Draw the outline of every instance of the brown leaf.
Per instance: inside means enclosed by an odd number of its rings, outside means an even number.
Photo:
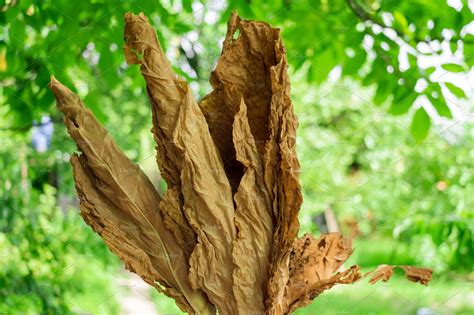
[[[380,265],[374,272],[372,276],[369,281],[370,284],[373,284],[381,280],[381,281],[386,282],[391,278],[393,274],[393,270],[394,266],[386,265]]]
[[[81,214],[89,225],[102,236],[109,248],[121,258],[129,269],[135,272],[147,282],[175,299],[179,307],[189,312],[200,311],[210,314],[214,312],[213,306],[209,304],[203,293],[192,289],[187,280],[187,263],[181,248],[176,245],[176,237],[164,228],[158,209],[160,197],[150,181],[137,165],[131,162],[116,145],[112,138],[83,104],[79,97],[52,77],[50,87],[55,94],[58,107],[65,115],[64,120],[70,135],[83,153],[80,157],[74,154],[71,160],[73,166],[77,191],[81,201]]]
[[[145,81],[152,110],[153,134],[156,144],[158,166],[169,187],[162,199],[142,171],[122,153],[105,130],[84,107],[78,96],[53,79],[50,86],[55,93],[60,110],[65,113],[65,123],[71,136],[84,154],[72,157],[77,190],[81,200],[81,215],[102,237],[111,250],[125,262],[126,267],[140,275],[146,282],[174,298],[181,309],[190,313],[213,314],[216,310],[223,314],[286,314],[309,303],[323,292],[338,284],[351,284],[370,274],[369,282],[388,281],[393,274],[393,266],[384,265],[362,276],[358,265],[343,271],[339,270],[352,252],[351,242],[338,233],[325,234],[316,239],[308,234],[296,240],[299,228],[298,213],[302,200],[299,178],[300,168],[295,149],[297,121],[291,101],[286,55],[279,30],[263,22],[241,20],[234,11],[229,21],[221,55],[211,76],[213,91],[198,104],[184,81],[173,72],[153,29],[144,15],[125,14],[125,56],[128,64],[138,64]],[[426,285],[433,275],[430,269],[407,266],[397,266],[404,270],[408,279]]]
[[[238,161],[244,165],[245,173],[241,180],[237,192],[234,197],[236,203],[235,222],[238,233],[233,245],[233,257],[235,265],[234,274],[234,291],[237,301],[237,310],[238,314],[264,314],[264,296],[268,275],[268,262],[272,238],[273,225],[271,213],[271,202],[264,187],[263,178],[263,167],[254,138],[251,132],[247,117],[247,108],[242,97],[239,111],[235,117],[233,128],[233,139]]]
[[[293,301],[283,310],[283,314],[288,314],[292,312],[296,309],[310,304],[314,298],[315,298],[325,291],[332,288],[335,284],[351,284],[356,282],[361,279],[360,266],[351,266],[350,268],[344,271],[336,273],[328,278],[322,279],[311,284],[305,285],[305,294],[298,299]]]
[[[306,234],[295,241],[292,249],[289,270],[290,271],[289,280],[286,287],[283,305],[284,312],[292,305],[300,305],[302,306],[312,299],[309,288],[313,288],[317,291],[320,285],[321,281],[331,278],[352,253],[352,248],[350,240],[346,239],[339,233],[322,234],[319,239],[315,239],[312,235]]]
[[[221,55],[218,60],[215,70],[211,74],[210,82],[213,88],[212,92],[201,100],[199,104],[206,118],[210,132],[224,160],[226,172],[235,192],[243,173],[243,168],[236,158],[236,154],[232,141],[232,125],[236,114],[239,110],[241,96],[246,104],[248,121],[259,155],[263,158],[266,142],[270,136],[269,122],[270,106],[272,97],[270,68],[276,65],[274,43],[278,35],[278,30],[270,27],[267,23],[252,21],[242,21],[234,11],[228,22],[228,28]],[[237,30],[241,30],[238,38],[234,39],[234,35]]]
[[[155,32],[145,16],[128,13],[125,17],[125,37],[127,49],[134,51],[141,56],[141,71],[146,82],[153,115],[153,132],[157,147],[157,161],[164,179],[170,188],[178,190],[182,199],[181,211],[198,237],[189,261],[190,268],[189,279],[194,288],[202,288],[221,313],[230,313],[237,308],[233,289],[233,281],[232,277],[234,266],[232,256],[232,246],[236,233],[234,222],[234,207],[231,188],[225,173],[222,160],[212,139],[205,119],[186,82],[175,75],[157,39]]]
[[[208,123],[210,132],[223,159],[226,172],[234,192],[237,190],[245,170],[237,159],[235,149],[232,145],[232,123],[236,114],[239,110],[242,97],[247,109],[247,121],[263,166],[263,179],[266,192],[271,201],[269,212],[273,217],[274,227],[270,263],[271,269],[267,289],[267,304],[277,308],[282,299],[285,285],[288,279],[288,265],[290,248],[299,228],[297,216],[302,200],[298,179],[299,171],[299,164],[296,157],[295,142],[297,122],[291,102],[285,50],[281,41],[280,31],[263,22],[242,20],[234,11],[230,17],[222,53],[212,74],[210,82],[214,90],[199,103]],[[238,29],[240,34],[235,38]]]
[[[368,283],[373,284],[379,281],[387,282],[392,277],[394,268],[399,267],[405,270],[407,278],[412,281],[421,283],[426,285],[430,281],[432,273],[430,269],[408,266],[399,266],[381,265],[376,270],[368,272],[362,275],[359,266],[351,266],[348,270],[341,272],[337,272],[353,252],[350,239],[346,239],[339,233],[322,234],[319,239],[316,239],[308,233],[294,242],[290,262],[290,276],[286,288],[281,313],[284,314],[290,313],[297,308],[307,305],[315,298],[326,290],[337,284],[351,284],[367,276],[372,275]]]
[[[404,270],[406,274],[407,279],[414,282],[419,282],[424,285],[428,284],[432,277],[432,270],[428,268],[423,268],[411,266],[397,266]]]
[[[80,157],[74,154],[71,159],[73,166],[77,190],[80,200],[81,215],[88,224],[103,238],[109,249],[123,261],[127,269],[139,275],[145,282],[174,299],[181,310],[191,313],[198,312],[209,314],[215,314],[214,308],[202,292],[192,290],[186,279],[187,268],[183,256],[177,251],[159,241],[157,235],[150,231],[142,220],[114,205],[97,187],[93,182],[100,182],[93,173],[84,154]],[[156,244],[153,249],[146,244]]]
[[[183,203],[180,199],[180,194],[176,187],[166,189],[166,191],[160,203],[159,209],[162,217],[165,228],[174,235],[180,248],[182,248],[187,262],[189,259],[196,243],[196,235],[188,223],[182,212],[182,207]]]
[[[297,121],[290,98],[290,85],[287,70],[286,54],[277,28],[277,36],[274,42],[276,65],[270,68],[271,87],[272,95],[269,113],[269,125],[270,135],[265,147],[264,166],[265,186],[273,201],[273,209],[275,224],[272,248],[270,276],[267,287],[268,298],[266,302],[268,314],[279,314],[282,307],[284,293],[286,284],[289,278],[288,269],[291,248],[299,230],[298,214],[302,201],[302,196],[299,181],[300,166],[296,154],[296,137]]]
[[[386,283],[393,275],[393,269],[396,267],[403,269],[405,273],[407,279],[414,282],[419,282],[424,285],[428,284],[432,277],[432,270],[428,268],[424,268],[411,266],[397,266],[381,265],[374,271],[368,273],[365,275],[372,274],[372,276],[368,283],[373,284],[381,280]]]

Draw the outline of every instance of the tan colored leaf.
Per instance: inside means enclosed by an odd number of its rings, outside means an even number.
[[[325,291],[337,284],[351,284],[367,276],[372,275],[368,283],[373,284],[379,281],[387,282],[392,277],[394,268],[399,267],[405,270],[408,279],[415,282],[419,282],[426,285],[430,281],[432,273],[430,269],[408,266],[399,266],[381,265],[376,270],[368,272],[362,275],[359,266],[352,266],[347,270],[338,273],[338,271],[353,252],[350,239],[346,239],[339,233],[322,234],[319,239],[315,239],[312,235],[306,234],[294,242],[289,266],[290,274],[289,280],[286,287],[284,299],[282,305],[282,314],[290,313],[297,308],[308,305],[312,300]]]
[[[304,305],[313,298],[307,288],[318,288],[318,283],[323,280],[330,279],[333,275],[342,265],[352,253],[351,241],[345,238],[339,233],[322,234],[319,239],[315,239],[311,234],[306,234],[294,242],[289,267],[289,280],[287,284],[285,295],[284,309],[291,308],[291,306],[296,307],[295,305]]]
[[[297,122],[290,99],[290,91],[285,52],[281,39],[279,30],[264,22],[241,20],[234,11],[230,17],[222,53],[212,74],[210,82],[214,90],[199,103],[208,123],[210,132],[223,159],[226,172],[234,192],[237,190],[244,171],[237,159],[235,149],[232,145],[232,124],[235,115],[239,110],[241,96],[247,108],[247,120],[263,165],[264,186],[272,203],[269,210],[275,222],[270,261],[270,279],[267,286],[267,305],[278,308],[282,300],[285,286],[288,279],[288,266],[290,249],[299,229],[297,216],[302,200],[298,179],[299,171],[299,164],[296,157],[295,142]],[[236,37],[237,29],[240,34]]]
[[[175,237],[179,246],[183,251],[187,262],[189,259],[196,243],[196,235],[188,223],[182,212],[182,200],[180,200],[180,194],[176,187],[167,189],[160,203],[159,209],[162,217],[165,228],[169,230]]]
[[[238,161],[244,165],[245,172],[234,198],[236,203],[235,222],[238,233],[233,245],[233,256],[235,267],[233,275],[234,283],[234,291],[237,301],[237,314],[264,314],[264,297],[268,275],[268,263],[272,238],[273,225],[271,213],[271,202],[264,187],[263,178],[263,167],[254,138],[251,132],[247,117],[247,108],[242,97],[239,111],[235,117],[233,128],[233,140]]]
[[[356,282],[361,279],[360,266],[351,266],[350,268],[344,271],[335,273],[328,278],[322,279],[317,281],[313,283],[309,283],[304,286],[305,294],[299,298],[295,300],[291,301],[290,305],[284,305],[283,314],[288,314],[299,308],[310,304],[314,298],[315,298],[325,291],[331,289],[334,285],[339,284],[351,284]]]
[[[182,210],[197,236],[197,242],[189,260],[190,268],[189,280],[194,288],[202,288],[221,313],[229,314],[236,309],[236,300],[232,289],[233,285],[232,275],[234,267],[232,256],[232,246],[236,233],[234,222],[234,207],[231,188],[225,173],[222,160],[212,139],[205,119],[186,82],[176,76],[173,72],[170,64],[161,48],[153,29],[143,14],[135,15],[128,13],[125,17],[125,31],[126,49],[139,55],[141,64],[140,70],[146,82],[153,115],[153,132],[157,147],[157,161],[164,178],[172,189],[177,188],[183,199]]]
[[[387,282],[392,276],[393,274],[393,270],[394,266],[386,265],[381,265],[374,271],[372,276],[369,281],[370,284],[374,284],[379,281]]]
[[[393,275],[393,269],[396,267],[403,269],[405,273],[407,279],[414,282],[419,282],[424,285],[428,284],[432,277],[432,270],[428,268],[424,268],[412,266],[403,266],[405,265],[397,266],[381,265],[374,271],[368,273],[364,276],[371,274],[372,275],[369,281],[370,284],[373,284],[381,280],[386,283]]]
[[[235,192],[243,175],[243,168],[236,158],[236,153],[232,141],[232,125],[236,114],[239,110],[241,97],[243,97],[247,107],[248,122],[260,156],[264,154],[266,141],[268,141],[270,133],[269,126],[269,118],[272,95],[271,77],[270,68],[275,66],[275,41],[278,36],[278,30],[270,27],[267,23],[254,21],[242,21],[234,11],[228,22],[228,27],[222,50],[215,69],[211,74],[210,82],[213,88],[212,92],[201,100],[199,104],[207,120],[210,132],[223,158],[226,171]],[[238,38],[234,38],[237,30],[241,30]]]
[[[288,268],[291,248],[299,230],[298,214],[302,201],[302,196],[299,181],[300,166],[296,154],[296,130],[298,124],[290,97],[290,85],[287,70],[286,54],[278,32],[278,36],[275,41],[275,53],[276,65],[270,68],[272,98],[269,113],[269,123],[270,137],[265,147],[264,164],[265,185],[268,191],[272,192],[271,197],[274,201],[273,210],[276,223],[272,247],[270,278],[267,287],[268,292],[267,307],[267,314],[280,314],[286,284],[289,278]]]
[[[121,258],[129,269],[137,273],[147,282],[174,298],[182,309],[190,312],[201,311],[210,314],[214,312],[213,306],[209,304],[204,294],[198,290],[193,290],[187,280],[187,262],[182,250],[176,243],[175,235],[164,228],[158,209],[160,198],[152,184],[140,168],[129,160],[117,146],[111,137],[84,105],[78,96],[52,77],[50,86],[56,97],[58,107],[64,114],[64,120],[70,135],[83,153],[81,156],[74,155],[71,160],[74,170],[76,186],[81,202],[81,214],[89,225],[103,237],[109,248]]]
[[[432,270],[428,268],[424,268],[411,266],[397,266],[405,271],[407,279],[414,282],[419,282],[424,285],[428,284],[432,277]]]
[[[143,221],[134,217],[113,204],[96,186],[100,181],[93,173],[85,156],[72,155],[71,161],[73,165],[76,187],[80,201],[81,215],[88,224],[103,238],[109,249],[123,261],[127,269],[139,275],[145,282],[174,299],[181,310],[191,313],[215,314],[214,308],[202,292],[192,290],[186,278],[187,267],[183,256],[176,250],[167,251],[172,246],[166,246],[157,240],[157,234],[149,231]],[[144,239],[148,243],[157,245],[153,249],[144,244]]]
[[[297,121],[291,101],[286,55],[279,30],[263,22],[241,20],[234,11],[230,18],[222,52],[210,81],[214,90],[198,103],[193,97],[186,82],[175,74],[161,47],[154,30],[144,15],[125,14],[125,56],[128,64],[138,64],[145,81],[152,110],[153,136],[157,145],[157,162],[168,188],[162,199],[143,172],[120,151],[106,131],[83,105],[78,96],[53,79],[50,85],[56,96],[58,105],[65,115],[65,123],[71,136],[83,153],[72,157],[76,186],[81,202],[81,215],[105,241],[109,248],[123,260],[127,268],[137,273],[148,283],[173,298],[181,309],[192,314],[213,314],[217,311],[221,314],[287,314],[310,303],[314,298],[337,284],[351,284],[370,274],[370,283],[390,280],[394,267],[402,268],[409,280],[427,285],[433,275],[430,269],[416,267],[380,265],[376,270],[362,275],[358,265],[339,271],[352,252],[351,242],[338,233],[323,234],[317,239],[308,234],[296,240],[299,228],[298,214],[302,201],[299,174],[300,169],[295,150]]]

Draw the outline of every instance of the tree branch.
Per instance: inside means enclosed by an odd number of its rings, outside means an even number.
[[[375,16],[366,11],[360,6],[358,4],[356,0],[347,0],[348,5],[352,11],[361,21],[366,22],[371,22],[376,25],[386,30],[388,29],[392,30],[396,33],[398,37],[403,38],[408,35],[399,30],[393,27],[388,26]],[[467,41],[459,36],[454,36],[449,39],[442,37],[436,37],[428,39],[423,39],[419,37],[414,34],[413,39],[417,44],[422,42],[428,44],[436,40],[441,41],[458,42],[456,41],[460,40],[467,43],[473,44],[474,42]]]

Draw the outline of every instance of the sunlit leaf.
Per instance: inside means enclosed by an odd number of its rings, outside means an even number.
[[[450,91],[452,93],[458,97],[461,98],[466,98],[466,95],[463,89],[460,88],[449,82],[446,82],[445,84],[446,86]]]
[[[420,142],[425,139],[428,134],[430,127],[430,118],[429,116],[423,107],[420,107],[416,112],[413,118],[411,126],[411,130],[412,134],[417,141]]]
[[[474,64],[474,35],[471,34],[467,34],[464,40],[464,58],[467,64],[472,67]]]
[[[411,68],[416,68],[417,66],[417,57],[414,55],[410,53],[408,53],[408,59],[410,67]]]
[[[408,111],[415,101],[417,99],[418,95],[415,91],[411,90],[407,90],[405,89],[403,90],[399,89],[396,93],[393,101],[390,108],[390,112],[395,115],[399,115],[407,113]]]
[[[429,67],[423,70],[428,76],[432,74],[436,69],[436,67]]]
[[[464,67],[462,65],[451,63],[447,63],[449,64],[443,64],[442,67],[444,69],[451,72],[461,72],[465,71]]]
[[[448,118],[452,118],[452,114],[451,111],[447,105],[445,98],[441,95],[437,98],[436,99],[432,96],[428,94],[427,96],[429,100],[440,116]]]
[[[327,49],[318,55],[313,59],[313,63],[309,75],[310,80],[317,82],[315,83],[320,83],[324,81],[327,77],[329,73],[335,66],[334,53],[331,49]]]
[[[411,33],[410,32],[408,28],[408,23],[406,17],[399,11],[394,11],[393,14],[395,21],[396,26],[399,26],[403,32],[403,33],[407,34]]]
[[[359,50],[353,58],[347,58],[342,70],[343,74],[348,75],[352,75],[357,74],[357,73],[361,68],[365,62],[366,60],[367,55],[365,51]]]
[[[391,94],[392,90],[392,85],[388,82],[390,81],[383,81],[378,84],[375,95],[373,100],[375,105],[381,105],[388,97]]]
[[[458,43],[455,41],[451,41],[450,44],[450,49],[453,54],[457,51],[458,47]]]

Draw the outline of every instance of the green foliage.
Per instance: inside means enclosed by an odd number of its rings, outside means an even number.
[[[416,111],[412,122],[411,129],[412,133],[417,141],[421,141],[426,138],[427,135],[429,130],[430,124],[430,119],[426,111],[422,106],[421,108],[420,108]]]
[[[9,122],[6,126],[19,130],[28,130],[34,119],[38,120],[44,114],[53,112],[53,96],[47,88],[51,75],[56,75],[66,86],[75,87],[101,121],[106,122],[108,115],[103,111],[114,106],[108,98],[112,96],[121,100],[128,99],[136,99],[141,95],[142,104],[146,107],[146,100],[141,88],[142,81],[137,68],[130,69],[126,66],[122,51],[123,43],[123,14],[129,11],[143,11],[157,26],[157,32],[165,49],[173,36],[199,30],[198,24],[204,24],[197,21],[189,10],[189,1],[185,6],[188,10],[182,13],[176,5],[166,5],[155,2],[115,1],[106,2],[84,1],[74,4],[69,1],[36,1],[32,3],[12,1],[3,4],[0,20],[6,27],[0,32],[0,51],[4,51],[5,55],[0,72],[2,79],[2,104],[7,104],[9,109],[7,115]],[[217,54],[212,51],[218,50],[217,46],[208,52],[212,58],[203,56],[198,69],[207,68]],[[186,57],[182,52],[180,56],[186,63]],[[189,77],[186,71],[178,71]],[[208,10],[203,9],[203,14]]]
[[[2,131],[0,151],[0,166],[2,170],[0,180],[0,312],[11,314],[26,313],[70,314],[80,309],[96,312],[116,313],[119,308],[114,299],[103,300],[90,304],[98,296],[113,295],[110,281],[103,271],[117,266],[117,261],[108,251],[100,238],[89,229],[75,211],[71,212],[73,205],[58,207],[58,193],[68,193],[62,197],[72,196],[73,191],[65,191],[73,188],[67,177],[71,170],[65,171],[66,177],[54,173],[54,167],[48,166],[53,160],[56,167],[60,168],[64,162],[62,154],[57,158],[50,156],[42,161],[36,160],[36,156],[25,142],[25,137],[21,135],[9,135]],[[59,190],[50,185],[56,181],[60,182]],[[51,183],[51,176],[61,176],[55,179]]]
[[[301,162],[301,175],[304,198],[301,220],[304,230],[309,229],[315,231],[314,216],[331,207],[342,224],[349,221],[358,221],[364,238],[370,239],[379,234],[394,238],[410,247],[408,254],[414,263],[432,267],[437,271],[452,269],[470,269],[470,258],[474,257],[472,227],[474,223],[473,207],[474,175],[471,170],[473,166],[474,142],[472,136],[474,124],[468,121],[459,121],[433,127],[435,133],[423,140],[431,123],[423,107],[417,110],[412,124],[404,117],[395,117],[385,114],[384,109],[375,108],[366,100],[371,97],[370,93],[351,81],[343,81],[336,84],[324,84],[321,89],[315,89],[301,82],[295,85],[294,96],[300,123],[298,138],[298,151]],[[417,137],[415,142],[410,135],[410,128]],[[295,79],[302,74],[295,74]]]

